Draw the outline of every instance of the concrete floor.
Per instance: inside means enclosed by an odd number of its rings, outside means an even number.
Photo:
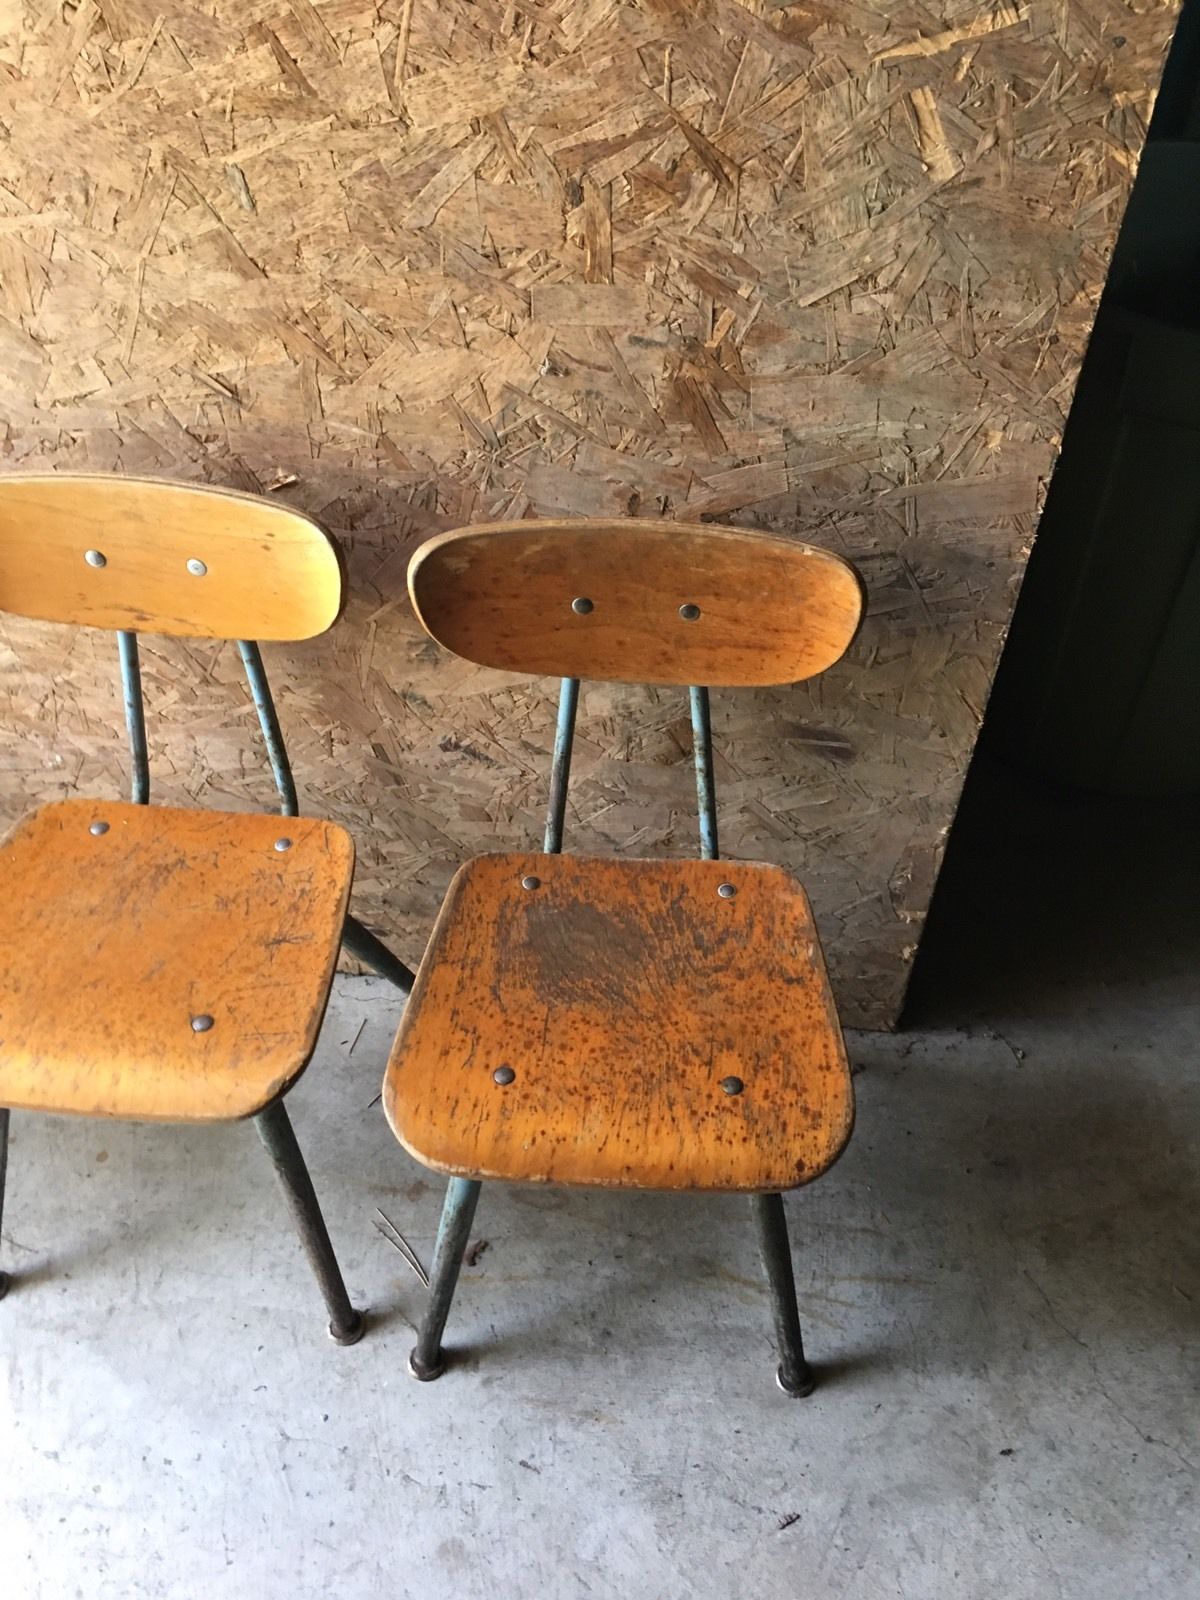
[[[379,1206],[428,1261],[440,1191],[393,1143],[374,1099],[399,1008],[377,980],[341,980],[317,1059],[289,1102],[356,1302],[372,1307],[369,1336],[350,1350],[333,1346],[262,1151],[248,1126],[205,1131],[14,1117],[3,1258],[21,1277],[0,1310],[1,1593],[8,1600],[208,1600],[644,1597],[648,1600],[1009,1596],[1093,1600],[1200,1596],[1197,1397],[1200,856],[1196,807],[1160,807],[1140,830],[1125,811],[1004,790],[958,840],[906,1035],[854,1037],[859,1127],[846,1157],[826,1179],[788,1199],[809,1349],[823,1381],[811,1400],[790,1401],[774,1387],[768,1312],[744,1205],[727,1199],[486,1190],[450,1331],[464,1358],[440,1383],[417,1385],[404,1369],[424,1291],[372,1222]]]

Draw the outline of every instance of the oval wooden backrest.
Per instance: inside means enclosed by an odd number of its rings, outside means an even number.
[[[747,686],[792,683],[816,674],[838,661],[855,636],[864,607],[864,590],[855,568],[834,554],[776,535],[713,525],[629,519],[616,521],[528,521],[477,525],[439,535],[418,548],[409,566],[409,591],[419,619],[430,636],[458,655],[481,665],[535,674],[671,685]]]
[[[340,612],[345,585],[337,547],[318,523],[287,505],[220,488],[115,475],[0,475],[0,609],[35,619],[121,630],[253,640],[301,640],[326,631]]]

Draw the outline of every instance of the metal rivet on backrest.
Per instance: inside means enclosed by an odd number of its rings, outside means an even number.
[[[535,890],[540,887],[541,881],[536,875],[526,875],[521,879],[522,887],[528,890]]]
[[[206,563],[197,558],[189,558],[186,563],[187,570],[191,575],[201,577],[206,575],[208,570]]]
[[[728,1095],[733,1096],[743,1093],[744,1083],[739,1077],[731,1075],[721,1080],[719,1087]]]
[[[736,886],[728,882],[724,882],[718,886],[717,892],[720,897],[726,899],[733,898],[737,892]]]
[[[208,1014],[200,1014],[191,1017],[191,1027],[194,1032],[201,1033],[209,1031],[214,1026],[214,1020],[212,1016]]]
[[[88,565],[97,568],[101,568],[107,565],[107,558],[103,553],[95,549],[90,549],[85,552],[84,560]]]
[[[575,598],[572,602],[572,610],[579,615],[586,615],[591,613],[594,609],[594,602],[589,598],[583,596]]]
[[[515,1080],[516,1073],[510,1065],[503,1065],[495,1069],[492,1075],[495,1083],[501,1086],[507,1086]]]
[[[281,837],[274,842],[274,849],[278,852],[285,852],[291,848],[293,841],[287,837]]]
[[[684,620],[691,621],[698,620],[701,615],[701,608],[697,605],[693,603],[685,603],[679,607],[678,615]]]
[[[91,823],[89,829],[90,834],[94,836],[101,836],[105,834],[109,831],[110,824],[102,820],[98,820]]]

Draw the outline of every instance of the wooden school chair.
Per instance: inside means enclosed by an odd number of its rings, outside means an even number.
[[[430,1298],[409,1367],[419,1379],[435,1379],[443,1370],[442,1338],[482,1179],[644,1189],[749,1193],[773,1304],[780,1387],[793,1396],[811,1393],[813,1379],[804,1355],[781,1191],[811,1182],[829,1167],[849,1140],[853,1113],[852,1082],[815,927],[803,888],[777,866],[719,860],[707,686],[784,685],[816,674],[838,661],[856,634],[864,603],[856,570],[836,556],[787,539],[725,527],[630,520],[499,523],[445,533],[421,546],[409,566],[410,595],[425,632],[448,649],[478,665],[562,678],[543,851],[484,855],[466,863],[451,883],[394,1043],[384,1083],[385,1112],[400,1143],[423,1164],[450,1177],[431,1273]],[[560,855],[579,682],[582,677],[690,687],[701,859],[641,860]]]
[[[132,768],[132,803],[74,799],[44,805],[17,824],[0,848],[0,1210],[10,1109],[169,1122],[224,1122],[252,1117],[272,1161],[329,1311],[332,1338],[349,1345],[362,1336],[363,1316],[351,1305],[283,1098],[310,1060],[327,1003],[340,942],[407,991],[413,975],[346,911],[355,861],[352,839],[339,825],[298,816],[296,792],[257,640],[302,640],[325,632],[340,614],[345,586],[338,550],[318,523],[282,504],[220,489],[106,476],[22,476],[0,479],[0,610],[41,620],[117,631]],[[278,791],[282,816],[152,806],[137,638],[141,632],[237,640]]]

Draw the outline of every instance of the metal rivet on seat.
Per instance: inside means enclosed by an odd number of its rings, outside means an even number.
[[[214,1026],[214,1020],[212,1016],[208,1014],[200,1014],[191,1017],[191,1027],[194,1032],[201,1033],[209,1031]]]
[[[495,1083],[501,1086],[506,1086],[512,1083],[515,1079],[516,1074],[513,1068],[507,1065],[502,1065],[494,1070],[492,1075]]]
[[[189,558],[186,563],[187,570],[192,576],[202,577],[206,575],[208,570],[206,563],[198,558]]]
[[[101,836],[109,831],[110,825],[108,822],[102,820],[92,821],[89,827],[89,833],[94,836]]]
[[[84,559],[88,565],[97,568],[101,568],[107,565],[107,558],[103,553],[95,549],[90,549],[85,552]]]
[[[726,899],[733,898],[737,892],[736,886],[728,882],[719,884],[717,892],[720,897]]]
[[[290,838],[282,837],[275,841],[274,848],[277,852],[285,852],[291,848],[293,842]]]
[[[594,604],[592,600],[586,597],[577,597],[572,602],[572,610],[579,615],[586,615],[591,613],[594,609]]]
[[[684,620],[691,621],[698,620],[701,615],[701,608],[697,605],[693,603],[685,603],[679,607],[678,615]]]
[[[536,876],[531,874],[523,877],[521,881],[522,887],[528,890],[535,890],[539,888],[541,884],[541,880]]]
[[[744,1083],[739,1077],[731,1075],[720,1081],[720,1088],[728,1095],[733,1096],[741,1094],[744,1089]]]

